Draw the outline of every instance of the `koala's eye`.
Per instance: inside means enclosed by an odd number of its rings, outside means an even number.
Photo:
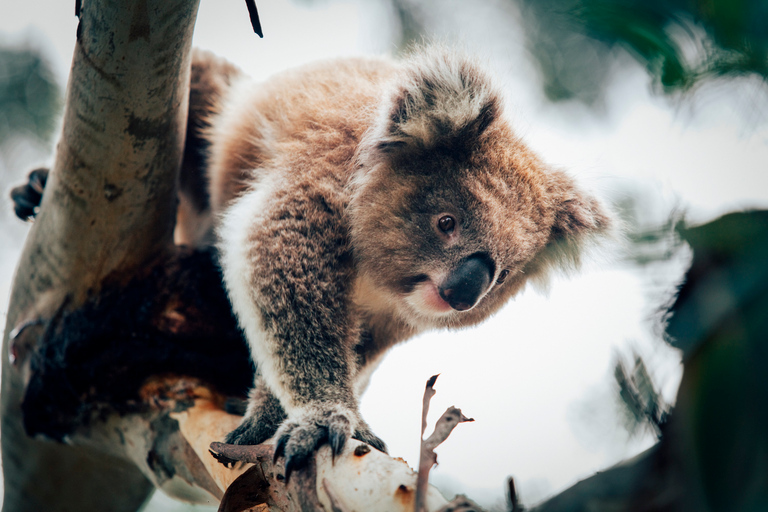
[[[497,277],[497,284],[501,284],[504,282],[508,275],[510,271],[507,269],[505,269],[500,272],[498,279]]]
[[[456,222],[454,217],[450,215],[443,215],[438,221],[438,227],[443,233],[449,234],[453,232],[456,226]]]

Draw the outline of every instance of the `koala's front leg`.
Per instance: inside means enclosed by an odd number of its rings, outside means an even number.
[[[351,307],[350,290],[353,264],[347,242],[347,230],[343,223],[344,200],[341,192],[334,194],[336,183],[324,188],[322,194],[311,187],[282,190],[277,186],[262,182],[257,189],[239,198],[226,215],[220,233],[222,240],[222,266],[233,307],[244,330],[259,372],[286,412],[287,418],[279,428],[276,456],[286,455],[286,474],[303,465],[319,446],[329,442],[335,455],[341,452],[348,438],[355,437],[381,450],[385,449],[384,443],[372,433],[360,416],[352,379],[355,361],[352,347],[359,334]],[[260,437],[248,434],[252,420],[246,417],[232,440],[241,444]]]

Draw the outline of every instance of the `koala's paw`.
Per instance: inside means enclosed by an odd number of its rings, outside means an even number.
[[[258,418],[250,416],[244,418],[238,427],[228,434],[225,438],[225,443],[237,445],[255,445],[260,444],[269,439],[274,435],[277,429],[277,425],[266,421],[262,421]]]
[[[273,437],[280,424],[285,420],[286,416],[278,400],[271,393],[258,386],[252,392],[246,414],[238,427],[226,436],[225,443],[239,445],[255,445],[260,444]]]
[[[32,220],[37,214],[42,198],[49,171],[47,168],[41,168],[31,171],[25,184],[12,189],[10,195],[14,205],[15,214],[22,220]]]
[[[369,428],[354,411],[339,406],[307,412],[296,418],[290,419],[283,423],[278,430],[274,456],[275,460],[285,455],[285,478],[287,483],[292,472],[303,467],[314,454],[319,447],[326,443],[330,444],[333,458],[342,452],[348,438],[353,437],[365,442],[382,451],[386,450],[384,442],[372,433]]]

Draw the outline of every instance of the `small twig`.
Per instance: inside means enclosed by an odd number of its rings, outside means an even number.
[[[422,406],[422,415],[421,438],[423,439],[424,434],[426,430],[427,422],[427,417],[429,409],[429,405],[432,398],[436,392],[433,387],[439,374],[434,375],[428,379],[425,389]]]
[[[452,406],[447,409],[436,423],[434,432],[424,441],[423,436],[426,429],[426,419],[430,401],[436,392],[433,387],[438,375],[434,375],[427,382],[423,399],[422,422],[422,438],[414,508],[415,512],[426,511],[426,501],[429,473],[432,467],[437,464],[437,458],[434,449],[446,440],[457,424],[464,422],[475,421],[463,415],[460,409]]]
[[[221,463],[227,465],[234,464],[235,462],[256,463],[266,459],[271,460],[273,455],[273,446],[269,445],[235,445],[218,442],[211,442],[209,451],[211,455]]]
[[[507,482],[508,486],[508,510],[511,512],[523,512],[524,508],[519,501],[516,489],[515,482],[513,477],[509,477]]]
[[[249,16],[254,32],[262,38],[264,38],[256,5],[254,0],[246,0],[246,4],[249,12]]]
[[[448,438],[453,429],[460,423],[467,422],[473,422],[474,418],[469,418],[463,415],[461,410],[452,406],[445,411],[436,424],[435,429],[431,436],[424,441],[422,445],[422,453],[425,448],[431,452],[433,450]]]

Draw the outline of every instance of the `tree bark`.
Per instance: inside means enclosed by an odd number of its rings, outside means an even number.
[[[192,33],[198,5],[197,0],[93,0],[81,10],[61,138],[39,215],[29,234],[14,280],[3,343],[2,382],[2,452],[5,488],[3,511],[136,510],[152,491],[152,485],[132,463],[85,446],[69,446],[28,438],[23,428],[20,407],[29,368],[29,360],[42,328],[37,324],[49,320],[64,303],[67,309],[76,309],[89,295],[97,294],[105,282],[118,281],[141,271],[143,265],[160,257],[171,245],[175,214],[175,183],[184,141]]]

